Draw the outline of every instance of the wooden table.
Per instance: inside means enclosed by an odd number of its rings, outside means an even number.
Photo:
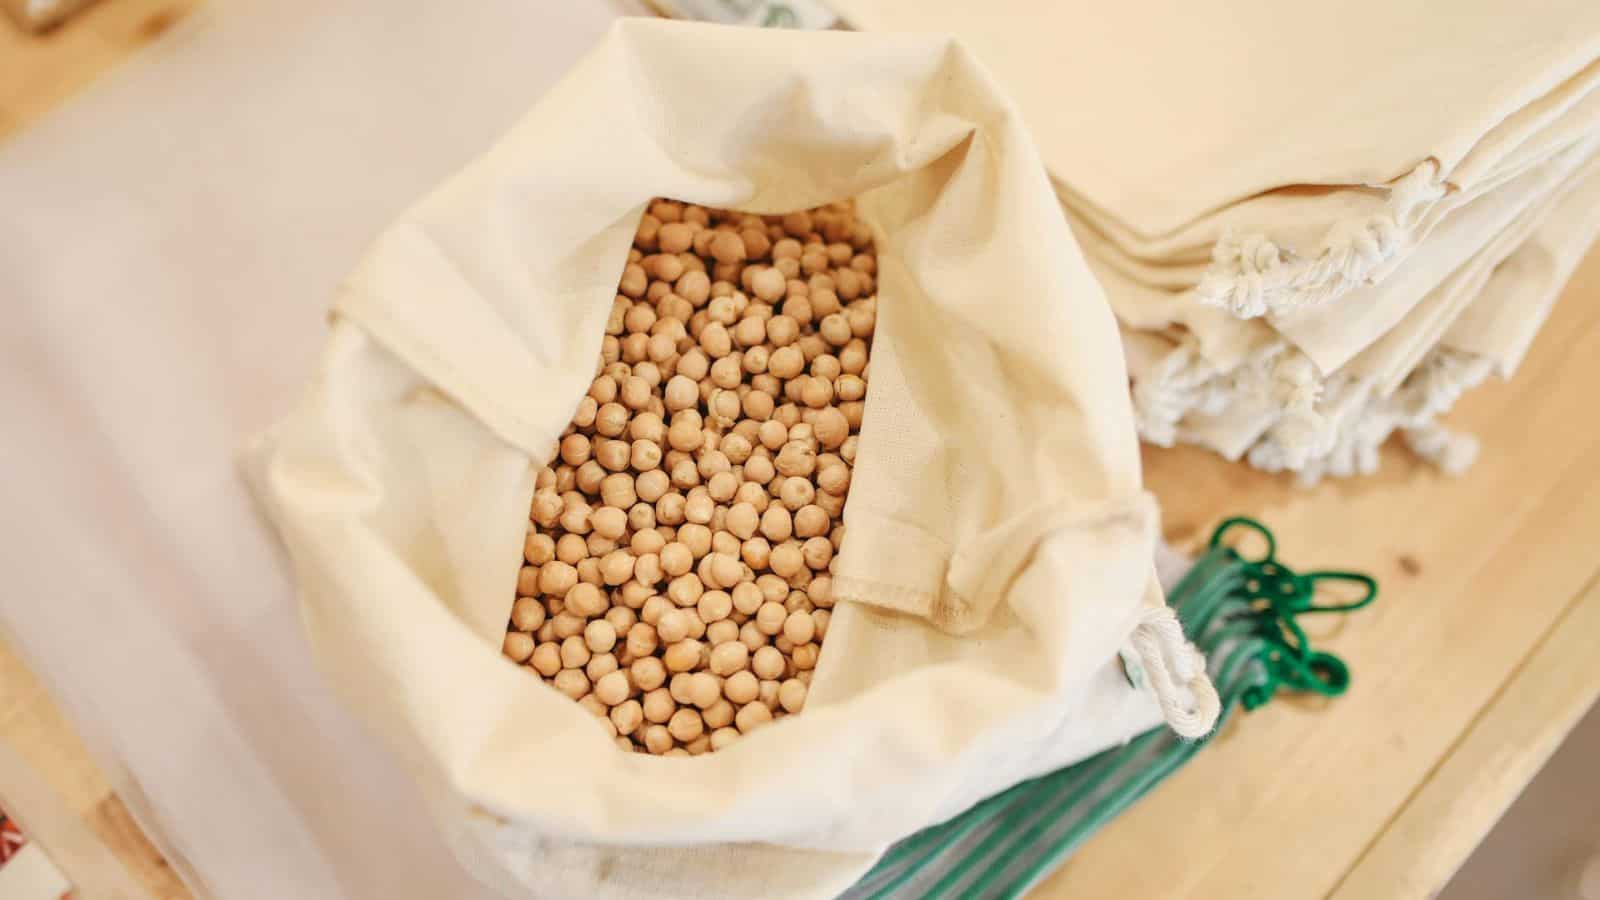
[[[1600,692],[1600,251],[1580,268],[1514,383],[1489,385],[1469,395],[1450,421],[1481,436],[1484,457],[1466,477],[1449,479],[1390,447],[1376,476],[1307,489],[1191,449],[1145,451],[1147,480],[1165,506],[1167,539],[1192,548],[1225,514],[1252,514],[1274,528],[1286,563],[1367,569],[1383,581],[1380,603],[1316,637],[1348,660],[1355,678],[1349,695],[1327,703],[1284,698],[1234,721],[1195,762],[1095,838],[1035,894],[1045,898],[1337,898],[1427,897],[1443,885]],[[153,897],[187,896],[131,823],[48,696],[0,645],[0,741],[16,751],[0,758],[0,795],[20,758],[69,811],[62,831],[93,835]],[[0,138],[22,127],[177,20],[198,0],[110,0],[41,39],[0,26]]]

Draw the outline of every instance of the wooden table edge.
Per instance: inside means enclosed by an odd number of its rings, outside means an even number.
[[[72,884],[76,895],[88,898],[114,898],[130,900],[143,900],[152,896],[136,883],[121,859],[106,843],[96,836],[51,787],[44,775],[31,767],[4,740],[0,740],[0,804],[19,824],[30,841],[37,842]]]
[[[1600,573],[1596,573],[1553,622],[1510,676],[1354,862],[1328,896],[1332,900],[1365,900],[1372,897],[1427,898],[1435,896],[1468,858],[1600,696],[1600,653],[1595,653],[1595,636],[1600,634]]]

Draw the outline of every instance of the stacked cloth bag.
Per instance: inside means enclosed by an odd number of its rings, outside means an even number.
[[[1336,9],[1249,0],[1224,4],[1143,0],[1109,5],[1076,0],[1047,4],[1000,0],[978,6],[895,0],[833,0],[846,21],[861,29],[930,29],[955,33],[991,66],[1030,124],[1076,236],[1115,309],[1127,349],[1140,435],[1155,444],[1194,443],[1267,470],[1294,470],[1307,480],[1372,472],[1380,445],[1397,430],[1416,453],[1453,472],[1471,465],[1477,443],[1440,425],[1437,418],[1488,375],[1513,375],[1568,276],[1600,228],[1600,5],[1590,0],[1557,0],[1513,8],[1491,0],[1468,0],[1443,8],[1420,0],[1354,0]]]

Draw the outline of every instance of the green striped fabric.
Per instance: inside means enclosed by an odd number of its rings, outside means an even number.
[[[876,866],[843,896],[844,900],[884,900],[888,898],[1010,898],[1022,896],[1110,819],[1142,797],[1202,749],[1210,738],[1186,742],[1162,726],[1074,765],[1018,785],[988,799],[955,818],[912,835],[890,848]],[[1337,656],[1313,650],[1297,620],[1302,615],[1353,611],[1375,600],[1377,583],[1365,574],[1342,571],[1294,572],[1277,561],[1273,535],[1255,521],[1236,517],[1219,525],[1208,549],[1168,596],[1186,630],[1210,660],[1210,670],[1223,702],[1218,729],[1237,708],[1254,709],[1268,701],[1280,688],[1336,696],[1348,687],[1349,673]],[[1267,540],[1268,550],[1260,559],[1246,559],[1224,541],[1236,530],[1253,531]],[[1319,584],[1339,582],[1362,588],[1361,596],[1342,604],[1315,604]]]

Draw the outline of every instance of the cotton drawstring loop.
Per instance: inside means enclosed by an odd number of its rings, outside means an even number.
[[[1447,193],[1438,161],[1430,158],[1386,186],[1389,193],[1383,210],[1372,215],[1335,222],[1312,255],[1302,256],[1279,246],[1262,233],[1224,233],[1213,247],[1211,264],[1194,289],[1194,295],[1204,303],[1225,309],[1241,320],[1327,303],[1370,281],[1381,268],[1410,245],[1419,214]]]
[[[1138,656],[1167,723],[1176,733],[1185,738],[1199,738],[1210,732],[1220,714],[1220,698],[1207,673],[1205,656],[1186,638],[1175,611],[1164,604],[1146,609],[1130,640]]]

